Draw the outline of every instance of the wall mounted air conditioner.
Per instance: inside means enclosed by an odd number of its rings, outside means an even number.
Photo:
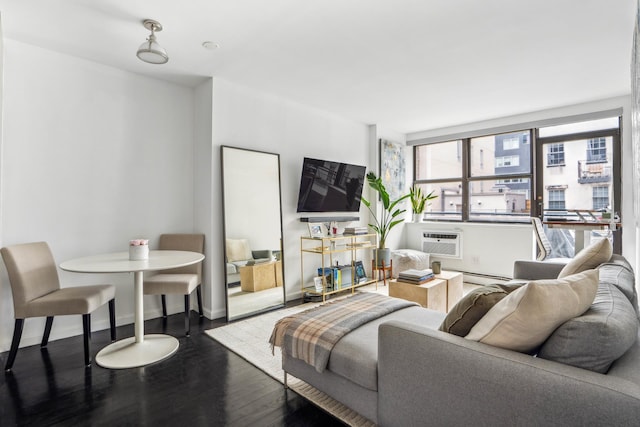
[[[462,233],[458,231],[422,231],[422,251],[430,254],[434,256],[461,259],[461,243]]]

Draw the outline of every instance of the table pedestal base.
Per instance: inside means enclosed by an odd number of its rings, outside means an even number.
[[[96,363],[104,368],[119,369],[138,367],[143,366],[160,361],[174,354],[177,350],[179,346],[178,340],[171,336],[159,334],[144,335],[144,340],[137,344],[135,337],[132,337],[117,341],[102,349],[96,356]]]

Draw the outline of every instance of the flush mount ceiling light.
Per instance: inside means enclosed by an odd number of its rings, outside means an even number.
[[[143,26],[152,32],[147,39],[139,48],[137,52],[137,57],[142,61],[153,64],[163,64],[168,62],[169,58],[165,50],[158,44],[154,33],[157,32],[162,31],[163,27],[158,21],[147,19],[143,21]]]

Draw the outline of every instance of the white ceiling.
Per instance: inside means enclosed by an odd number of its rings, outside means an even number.
[[[81,57],[122,69],[193,86],[206,76],[221,78],[369,124],[378,124],[402,133],[431,129],[629,94],[630,90],[630,63],[636,0],[234,0],[0,0],[4,37]],[[135,51],[149,34],[140,22],[146,18],[158,20],[165,28],[156,36],[171,58],[166,65],[145,64],[136,58]],[[207,40],[221,44],[219,49],[210,51],[200,45]]]

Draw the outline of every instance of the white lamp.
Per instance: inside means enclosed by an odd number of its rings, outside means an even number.
[[[144,43],[139,48],[137,52],[137,57],[145,62],[153,64],[163,64],[168,62],[169,58],[165,50],[158,44],[154,33],[157,32],[162,31],[163,27],[158,21],[147,19],[143,21],[143,26],[152,32]]]

